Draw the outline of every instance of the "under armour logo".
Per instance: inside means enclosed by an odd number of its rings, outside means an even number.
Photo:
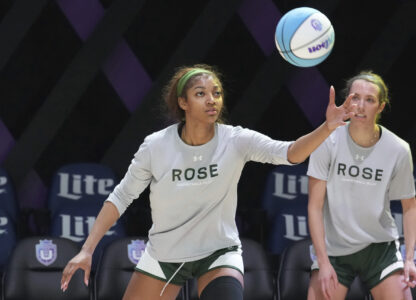
[[[193,156],[193,161],[195,162],[199,160],[200,161],[202,161],[202,155],[196,156],[197,155]]]
[[[0,189],[0,194],[6,193],[6,189]]]
[[[355,158],[356,160],[360,160],[362,161],[366,158],[364,156],[357,154],[356,153]]]

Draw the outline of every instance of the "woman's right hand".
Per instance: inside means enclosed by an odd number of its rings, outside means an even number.
[[[64,268],[61,280],[61,289],[64,293],[67,289],[70,281],[74,273],[79,269],[84,269],[84,282],[88,287],[88,282],[90,274],[92,261],[92,254],[82,249],[76,256],[72,258]]]
[[[318,281],[319,281],[322,292],[326,300],[330,300],[338,286],[338,280],[337,275],[333,267],[330,263],[326,263],[319,266]]]

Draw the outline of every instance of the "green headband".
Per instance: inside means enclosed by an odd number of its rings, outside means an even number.
[[[210,74],[211,72],[207,70],[200,68],[196,68],[192,69],[183,75],[179,80],[177,86],[177,95],[178,97],[182,94],[183,90],[184,87],[189,79],[193,76],[199,73],[206,73]]]

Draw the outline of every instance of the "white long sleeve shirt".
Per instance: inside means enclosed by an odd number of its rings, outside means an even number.
[[[150,184],[150,202],[153,224],[149,232],[149,241],[146,249],[152,257],[160,261],[169,262],[183,262],[196,260],[207,256],[219,249],[241,244],[235,220],[237,201],[237,185],[246,162],[251,161],[276,164],[290,164],[287,159],[287,153],[290,142],[277,141],[252,130],[226,125],[216,124],[214,137],[206,144],[199,146],[190,146],[183,142],[178,133],[178,123],[146,137],[133,159],[125,176],[106,200],[114,203],[121,215],[134,199]]]

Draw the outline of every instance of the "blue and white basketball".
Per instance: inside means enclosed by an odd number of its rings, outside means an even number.
[[[300,7],[291,10],[284,14],[276,26],[275,39],[276,46],[280,54],[285,60],[294,65],[300,67],[310,67],[315,66],[324,61],[329,55],[333,49],[335,38],[335,33],[332,25],[329,19],[322,13],[314,8],[306,7]]]

